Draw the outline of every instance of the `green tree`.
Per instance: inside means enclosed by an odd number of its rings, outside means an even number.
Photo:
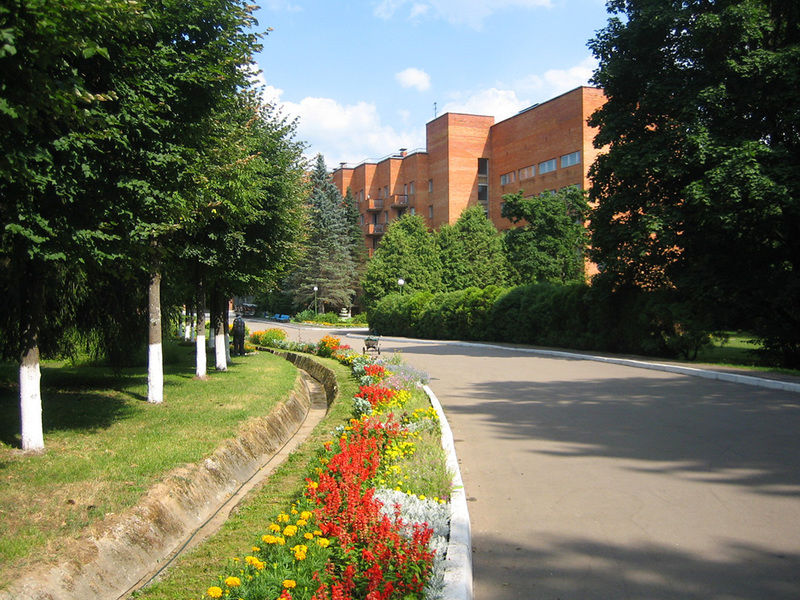
[[[311,306],[315,298],[321,310],[350,307],[354,298],[355,266],[353,258],[351,229],[343,199],[330,178],[322,155],[318,155],[310,178],[311,192],[308,202],[309,211],[308,238],[304,254],[291,281],[296,306],[303,307]]]
[[[588,208],[584,191],[572,186],[556,192],[545,192],[535,197],[524,197],[522,191],[503,196],[502,216],[520,226],[509,230],[505,233],[505,243],[508,259],[518,283],[522,284],[536,282],[583,282],[585,275],[585,252],[588,235],[583,224]]]
[[[598,204],[591,214],[592,256],[611,286],[674,290],[676,298],[699,327],[748,327],[789,364],[800,365],[800,275],[800,183],[796,175],[800,170],[800,5],[793,1],[731,0],[720,2],[656,2],[633,0],[609,2],[612,18],[590,45],[600,64],[593,81],[603,87],[609,101],[589,119],[600,130],[594,145],[607,148],[591,169],[591,199]]]
[[[350,188],[348,186],[343,202],[344,210],[344,214],[349,230],[349,239],[348,241],[354,266],[354,279],[353,286],[355,290],[355,303],[360,305],[363,301],[363,291],[361,284],[366,268],[368,257],[364,234],[360,224],[360,213],[357,201]]]
[[[445,224],[437,231],[436,240],[443,271],[442,275],[443,291],[463,290],[469,287],[483,288],[490,285],[505,285],[508,277],[508,263],[503,248],[503,241],[501,236],[488,218],[482,207],[474,206],[463,211],[454,225]]]
[[[403,292],[408,293],[427,291],[432,292],[442,291],[442,267],[434,236],[428,232],[424,219],[418,215],[404,215],[390,224],[372,258],[368,263],[363,283],[366,300],[372,303],[391,293],[399,291],[398,279],[404,279]]]
[[[92,179],[91,166],[83,158],[82,145],[92,145],[99,105],[116,99],[107,79],[95,75],[107,71],[109,53],[106,42],[131,31],[144,31],[138,7],[122,0],[67,0],[57,3],[13,0],[0,6],[0,142],[3,148],[0,165],[0,285],[5,301],[1,325],[3,354],[20,359],[20,393],[22,449],[29,450],[43,449],[39,363],[40,345],[55,330],[63,330],[75,321],[68,308],[76,303],[76,293],[86,289],[82,263],[108,258],[104,244],[109,235],[104,215],[107,200],[98,194],[86,193],[86,183]]]

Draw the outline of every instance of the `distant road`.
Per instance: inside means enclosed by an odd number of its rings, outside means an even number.
[[[474,546],[475,600],[546,600],[699,599],[800,600],[800,394],[598,362],[539,357],[514,350],[412,340],[382,340],[383,352],[401,351],[408,363],[432,374],[431,385],[445,409],[454,434],[469,504]],[[329,332],[288,326],[289,338],[313,341]],[[360,349],[360,339],[350,343]]]

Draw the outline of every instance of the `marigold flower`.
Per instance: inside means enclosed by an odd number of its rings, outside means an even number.
[[[234,576],[230,576],[225,579],[225,584],[226,586],[231,588],[238,587],[242,584],[240,578]]]
[[[220,587],[216,586],[211,586],[213,587],[209,587],[206,593],[210,598],[221,598],[223,594],[223,590]]]
[[[282,582],[283,587],[291,589],[296,587],[296,581],[291,579],[287,579]]]
[[[284,522],[289,522],[290,518],[288,514],[282,513],[281,513],[277,516],[277,520],[279,523]]]
[[[302,527],[306,525],[307,523],[307,521],[306,520],[301,518],[302,519],[298,519],[298,520],[296,523],[298,527]]]
[[[283,533],[284,537],[291,537],[297,533],[297,526],[293,525],[289,525],[284,528]]]
[[[308,520],[312,519],[313,513],[309,511],[302,511],[300,514],[301,519]]]
[[[274,532],[279,532],[281,531],[281,527],[278,525],[273,523],[269,525],[269,530],[273,531]]]
[[[311,489],[317,489],[318,487],[318,483],[314,481],[309,481],[308,484],[308,488]]]
[[[316,541],[317,545],[323,548],[325,548],[329,546],[330,545],[330,541],[326,538],[319,537]]]
[[[303,536],[304,538],[310,540],[314,538],[314,537],[313,533],[309,532],[305,532]]]

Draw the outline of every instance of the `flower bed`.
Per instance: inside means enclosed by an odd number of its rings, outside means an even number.
[[[416,378],[396,360],[392,363],[355,353],[336,338],[326,335],[313,349],[320,356],[330,356],[351,366],[361,385],[353,401],[353,418],[332,433],[332,438],[319,449],[317,466],[308,476],[303,494],[286,510],[267,523],[246,557],[233,559],[229,571],[219,576],[218,584],[209,587],[204,597],[255,600],[433,599],[439,597],[448,523],[449,479],[441,457],[436,454],[439,432],[437,416],[418,387],[425,378],[422,373]],[[419,468],[420,459],[439,463],[428,471]],[[390,387],[390,381],[402,381],[405,387]],[[395,371],[403,374],[394,380]],[[279,348],[283,340],[274,340]]]

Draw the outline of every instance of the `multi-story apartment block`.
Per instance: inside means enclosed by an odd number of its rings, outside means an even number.
[[[370,254],[378,244],[387,224],[406,212],[423,215],[431,229],[455,222],[465,208],[478,204],[483,206],[492,222],[501,230],[513,225],[501,216],[503,195],[520,191],[529,196],[573,185],[586,189],[588,185],[587,172],[598,152],[591,143],[596,131],[587,125],[587,118],[606,101],[603,90],[591,87],[580,87],[550,100],[531,107],[496,124],[494,117],[466,114],[446,113],[426,124],[426,148],[409,152],[402,148],[399,153],[376,162],[364,162],[353,168],[342,165],[333,171],[333,180],[343,195],[349,187],[358,201],[361,222]]]

